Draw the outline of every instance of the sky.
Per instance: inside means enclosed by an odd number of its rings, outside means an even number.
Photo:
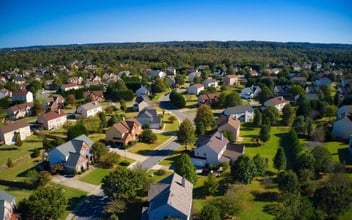
[[[229,0],[73,0],[0,0],[0,48],[47,45],[123,42],[153,42],[176,41],[205,41],[209,40],[228,41],[245,41],[249,40],[264,41],[294,42],[333,43],[343,43],[352,44],[352,0]]]

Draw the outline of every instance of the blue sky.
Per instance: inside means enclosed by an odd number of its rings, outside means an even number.
[[[253,40],[289,42],[352,43],[352,0],[252,0],[244,1],[232,0],[119,0],[6,0],[0,0],[0,48],[39,45],[96,43],[113,42],[133,42],[218,40],[222,41],[235,40]]]

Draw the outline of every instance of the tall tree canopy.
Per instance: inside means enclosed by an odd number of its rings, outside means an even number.
[[[214,126],[215,125],[215,121],[211,108],[207,105],[201,105],[198,109],[194,120],[196,127],[196,133],[199,135],[204,134],[206,129],[210,127],[210,128]]]
[[[175,171],[176,173],[185,178],[192,183],[195,184],[197,180],[196,169],[189,155],[185,153],[184,153],[176,159],[174,163]]]
[[[181,144],[185,145],[186,150],[187,148],[187,146],[194,143],[196,141],[195,130],[194,126],[193,126],[191,121],[189,119],[185,119],[180,125],[179,129],[177,132],[177,136],[178,140]]]

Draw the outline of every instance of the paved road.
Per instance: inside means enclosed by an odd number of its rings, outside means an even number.
[[[195,118],[195,114],[187,114],[177,109],[170,103],[169,94],[163,96],[159,99],[160,103],[160,107],[164,109],[169,111],[175,115],[181,122],[187,118],[193,122],[194,118]]]

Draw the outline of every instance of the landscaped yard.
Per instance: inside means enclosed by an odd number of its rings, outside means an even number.
[[[15,145],[4,145],[0,146],[0,165],[8,163],[7,162],[8,158],[11,158],[13,161],[19,158],[30,155],[31,151],[36,148],[42,148],[42,143],[41,139],[37,136],[33,135],[29,137],[24,141],[23,142],[22,146],[18,147]]]
[[[115,169],[111,168],[113,169],[105,169],[97,167],[92,170],[86,172],[90,172],[88,173],[83,174],[79,179],[84,182],[86,182],[92,184],[97,185],[101,184],[102,179],[112,171]]]

